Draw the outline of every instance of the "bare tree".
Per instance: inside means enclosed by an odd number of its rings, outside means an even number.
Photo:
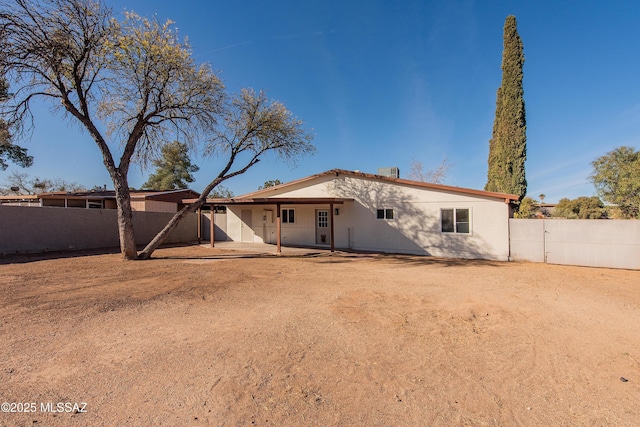
[[[104,164],[112,179],[116,195],[121,251],[124,259],[135,259],[137,255],[135,243],[128,180],[129,167],[133,159],[144,161],[152,151],[157,149],[177,131],[185,142],[190,143],[203,139],[214,127],[223,102],[223,85],[208,65],[196,66],[187,43],[179,39],[170,21],[163,24],[127,12],[123,22],[117,22],[101,2],[93,0],[0,0],[0,75],[5,75],[15,88],[14,97],[2,106],[2,113],[9,124],[21,132],[32,125],[31,104],[35,98],[44,98],[80,123],[87,131],[101,152]]]
[[[422,162],[414,159],[410,166],[410,170],[408,174],[408,178],[413,180],[438,184],[443,184],[449,170],[453,165],[449,163],[446,157],[445,157],[436,169],[429,169],[425,170]]]
[[[252,90],[245,89],[226,104],[220,125],[215,131],[214,137],[205,149],[208,155],[223,155],[228,161],[217,176],[205,188],[196,202],[185,207],[174,216],[164,228],[144,249],[139,256],[144,259],[149,258],[153,252],[188,213],[194,212],[206,202],[206,198],[214,188],[224,181],[243,173],[259,162],[263,155],[272,152],[284,160],[293,161],[301,155],[313,153],[315,149],[311,143],[312,136],[303,129],[302,122],[291,114],[282,103],[270,101],[263,92],[256,93]]]
[[[260,190],[268,188],[282,184],[282,183],[279,179],[276,179],[272,180],[268,180],[262,185],[258,187],[258,190]]]
[[[312,151],[311,136],[302,129],[302,124],[281,104],[268,102],[264,94],[246,90],[236,97],[226,97],[220,80],[207,64],[197,66],[193,59],[189,45],[179,39],[172,22],[161,23],[126,12],[123,22],[116,21],[100,0],[0,0],[0,75],[6,75],[17,88],[11,102],[4,105],[0,111],[14,128],[23,132],[33,120],[29,106],[34,98],[47,99],[86,129],[102,154],[103,162],[113,181],[117,205],[121,252],[124,259],[138,259],[135,243],[128,179],[130,164],[135,160],[144,163],[178,132],[180,139],[191,147],[204,142],[207,154],[227,156],[227,162],[220,172],[206,187],[197,203],[179,212],[139,256],[146,259],[186,214],[196,210],[219,183],[242,173],[257,163],[263,154],[274,150],[281,158],[290,159]],[[237,161],[241,166],[233,170]]]
[[[14,171],[6,178],[6,186],[0,188],[0,192],[5,194],[32,195],[49,192],[62,191],[66,191],[73,192],[86,190],[86,188],[76,183],[70,182],[60,178],[47,178],[31,177],[26,173],[22,173]]]

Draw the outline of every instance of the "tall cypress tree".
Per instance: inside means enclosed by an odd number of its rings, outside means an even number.
[[[516,17],[511,15],[506,18],[503,37],[504,43],[502,61],[502,80],[501,85],[497,92],[496,111],[489,151],[488,164],[488,179],[484,190],[519,195],[521,201],[526,194],[527,184],[525,174],[526,146],[526,125],[523,83],[523,69],[524,61],[523,44],[517,30]]]

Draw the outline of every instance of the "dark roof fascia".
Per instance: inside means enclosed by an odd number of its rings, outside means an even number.
[[[313,197],[309,198],[299,197],[286,197],[282,198],[278,197],[266,198],[257,198],[240,197],[224,199],[220,198],[211,199],[207,199],[205,204],[210,205],[265,205],[288,204],[343,204],[346,202],[353,202],[354,198]],[[184,200],[185,203],[193,203],[196,199],[190,199],[188,200]]]
[[[115,197],[114,195],[102,194],[98,193],[94,194],[90,193],[76,194],[78,193],[71,193],[69,194],[41,194],[39,198],[44,199],[102,199],[100,200],[114,199]]]

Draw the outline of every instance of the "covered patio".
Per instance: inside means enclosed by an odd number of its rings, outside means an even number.
[[[290,206],[303,205],[322,205],[327,206],[329,215],[328,222],[330,236],[329,241],[329,251],[334,253],[335,249],[334,214],[334,207],[337,205],[342,205],[346,202],[353,202],[353,198],[317,197],[309,198],[291,197],[281,198],[283,197],[261,198],[243,197],[245,198],[213,199],[208,199],[205,205],[210,207],[213,212],[215,206],[276,206],[276,236],[275,253],[279,255],[282,253],[282,228],[281,207],[284,205]],[[212,214],[210,224],[210,243],[211,247],[215,247],[215,225],[214,216]],[[202,236],[202,225],[199,220],[198,229],[198,236]],[[273,246],[268,244],[262,243],[266,246]],[[198,214],[198,218],[202,217]]]

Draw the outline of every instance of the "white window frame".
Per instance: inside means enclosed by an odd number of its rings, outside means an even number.
[[[89,209],[104,209],[104,200],[93,201],[87,200],[86,207]]]
[[[295,210],[294,208],[282,208],[281,211],[281,223],[284,224],[295,224],[296,217]],[[289,221],[291,216],[290,213],[294,214],[293,215],[293,221]]]
[[[394,208],[377,208],[376,211],[376,219],[378,220],[391,221],[395,220],[397,216],[396,213],[396,209]],[[381,212],[382,211],[383,218],[379,216]]]
[[[440,226],[441,233],[446,234],[464,234],[468,235],[472,234],[471,222],[472,214],[472,208],[441,208],[440,213]],[[443,225],[445,211],[453,211],[453,231],[447,231],[443,230],[444,224]],[[458,221],[458,211],[467,211],[468,222]],[[467,224],[467,231],[459,231],[459,224]]]
[[[329,213],[330,214],[328,210],[317,210],[316,213],[316,226],[319,228],[329,228],[330,217]]]

